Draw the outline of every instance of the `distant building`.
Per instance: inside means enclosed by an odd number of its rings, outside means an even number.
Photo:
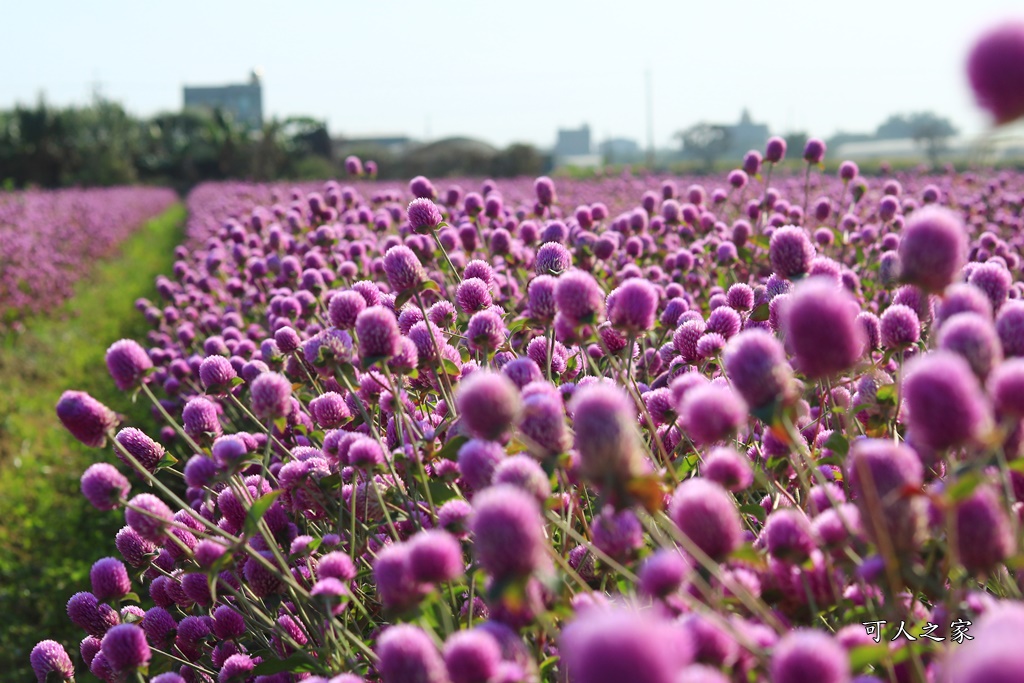
[[[585,124],[578,129],[558,129],[556,143],[552,154],[555,167],[571,166],[582,167],[599,167],[601,163],[601,156],[593,153],[590,126]]]
[[[248,83],[222,86],[185,86],[183,92],[184,108],[199,108],[212,110],[219,109],[231,115],[234,120],[251,129],[261,128],[263,123],[262,98],[262,86],[259,73],[253,70]]]
[[[748,109],[743,109],[740,120],[737,124],[724,126],[728,135],[729,146],[725,156],[730,157],[740,158],[751,149],[762,150],[770,136],[768,125],[753,122]]]
[[[597,150],[604,159],[606,163],[614,164],[621,163],[634,163],[643,159],[643,153],[638,142],[634,140],[626,138],[611,138],[600,143]]]

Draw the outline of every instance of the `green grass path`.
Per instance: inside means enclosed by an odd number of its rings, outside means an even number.
[[[52,638],[66,644],[82,680],[93,680],[85,671],[77,649],[82,633],[68,622],[64,609],[67,599],[78,590],[89,590],[88,570],[95,559],[116,553],[112,536],[124,522],[119,512],[102,513],[90,507],[80,494],[78,480],[83,470],[94,461],[117,462],[110,449],[88,449],[76,441],[62,428],[53,410],[61,393],[67,389],[85,390],[116,411],[128,416],[131,424],[153,424],[143,403],[135,405],[114,387],[105,367],[104,352],[112,342],[124,337],[143,339],[149,326],[132,305],[137,297],[155,297],[154,277],[171,271],[174,247],[183,239],[185,209],[178,203],[142,227],[122,245],[118,255],[98,265],[92,275],[78,285],[76,295],[56,312],[27,321],[25,332],[4,336],[0,350],[0,680],[35,680],[28,665],[28,653],[39,639]]]

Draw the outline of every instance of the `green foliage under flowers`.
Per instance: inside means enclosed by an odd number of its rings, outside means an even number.
[[[123,244],[118,257],[97,266],[91,277],[81,282],[77,295],[51,315],[26,321],[24,332],[5,335],[0,348],[0,589],[0,680],[32,680],[28,656],[41,631],[51,634],[77,656],[80,636],[63,611],[68,598],[88,582],[88,570],[96,556],[117,554],[112,541],[120,520],[87,513],[89,505],[78,491],[81,472],[97,458],[97,452],[82,445],[60,427],[53,408],[66,386],[80,386],[136,424],[151,424],[147,403],[132,404],[114,385],[106,371],[104,353],[109,344],[121,338],[143,336],[148,326],[132,305],[136,298],[153,295],[155,276],[172,268],[174,247],[183,240],[185,210],[178,204],[149,222]],[[92,680],[86,672],[79,680]]]

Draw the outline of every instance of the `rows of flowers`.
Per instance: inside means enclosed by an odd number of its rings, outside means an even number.
[[[420,176],[403,189],[363,181],[312,188],[205,186],[191,196],[189,236],[170,275],[158,279],[159,301],[137,302],[154,329],[143,343],[123,339],[108,350],[107,363],[117,387],[152,406],[166,426],[158,435],[119,425],[117,415],[82,392],[65,392],[56,413],[77,439],[112,453],[82,474],[82,492],[98,510],[119,510],[127,523],[114,540],[119,554],[95,562],[91,590],[70,597],[67,615],[84,630],[79,665],[102,680],[207,681],[452,681],[702,681],[997,680],[1023,657],[1010,643],[1024,623],[1018,549],[1024,479],[1020,456],[1024,402],[1024,290],[1019,274],[1024,175],[1004,172],[863,178],[849,161],[832,177],[818,171],[825,146],[813,139],[804,151],[807,173],[779,175],[786,145],[775,139],[723,179],[606,178],[591,182],[535,179],[438,187]],[[73,678],[73,662],[61,644],[44,640],[31,655],[39,680]]]
[[[105,257],[146,220],[166,210],[176,199],[174,192],[165,188],[138,188],[81,189],[0,193],[0,321],[10,321],[27,314],[50,310],[72,295],[75,283],[88,273],[96,260]]]

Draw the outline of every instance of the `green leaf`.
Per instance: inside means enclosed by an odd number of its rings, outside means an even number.
[[[846,455],[849,450],[849,442],[840,432],[833,432],[827,440],[824,447],[840,455]]]
[[[878,388],[876,392],[876,400],[880,403],[884,403],[895,404],[896,394],[896,384],[887,384]]]
[[[439,458],[455,461],[457,462],[458,452],[461,448],[469,439],[463,435],[457,435],[448,440],[448,441],[437,454]]]
[[[170,467],[177,463],[178,459],[169,452],[165,452],[164,456],[160,460],[157,465],[157,469],[161,469],[165,468]]]
[[[396,296],[394,306],[396,310],[398,310],[411,300],[416,293],[415,287],[402,292]]]
[[[421,288],[424,290],[436,292],[440,293],[440,287],[434,280],[429,280],[421,284]]]
[[[251,536],[255,534],[257,530],[259,522],[263,516],[276,499],[283,491],[280,489],[269,492],[258,499],[254,501],[252,506],[248,512],[244,524],[244,532],[246,536]]]
[[[447,485],[440,481],[434,480],[429,480],[428,485],[432,501],[436,507],[456,497],[456,492]]]
[[[270,675],[283,672],[298,673],[313,673],[319,670],[317,664],[307,655],[303,653],[299,653],[282,660],[275,659],[262,662],[253,669],[253,676]]]
[[[946,490],[946,495],[951,502],[955,503],[969,497],[983,480],[982,476],[977,472],[970,472],[960,477]]]
[[[767,321],[770,316],[770,307],[768,303],[762,303],[753,309],[750,315],[750,321],[759,322]]]
[[[862,671],[866,666],[877,665],[884,661],[889,655],[889,646],[883,643],[878,644],[866,645],[853,648],[849,654],[850,666],[851,670],[855,672]]]
[[[231,380],[230,385],[232,387],[236,387],[241,385],[245,383],[245,380],[241,377],[236,376]]]
[[[739,510],[743,513],[757,518],[759,522],[764,523],[766,518],[767,513],[761,505],[755,504],[746,504],[740,506]]]
[[[457,376],[461,375],[461,370],[454,362],[446,358],[441,360],[440,364],[446,374],[450,376]]]
[[[135,603],[139,603],[141,602],[140,598],[138,594],[133,592],[129,592],[119,600],[122,604],[128,602]]]

